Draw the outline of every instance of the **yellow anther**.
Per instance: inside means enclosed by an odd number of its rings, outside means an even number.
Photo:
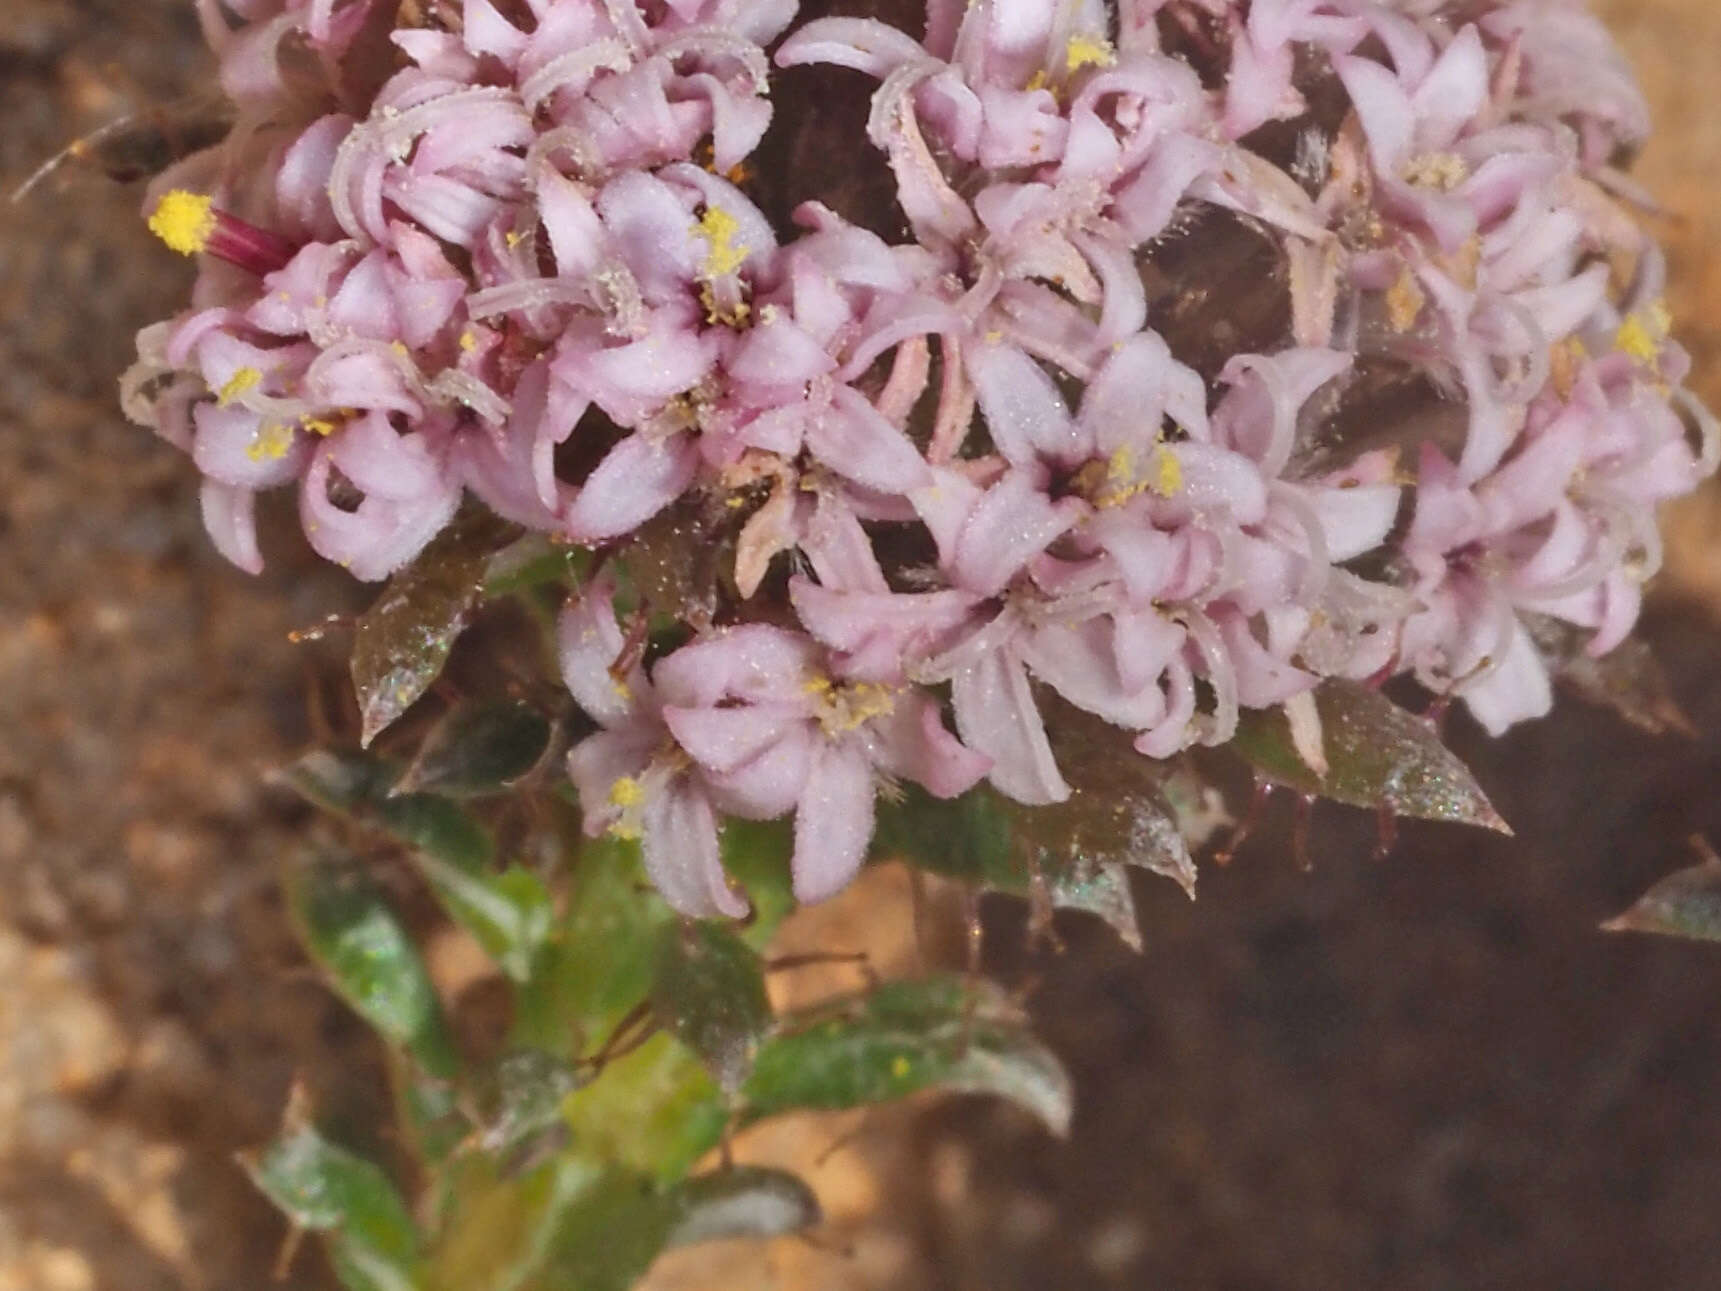
[[[1152,489],[1162,497],[1170,498],[1181,490],[1184,483],[1183,473],[1180,461],[1170,449],[1162,444],[1157,448],[1155,458],[1155,474],[1152,484]]]
[[[1615,345],[1638,362],[1647,365],[1654,363],[1659,355],[1662,344],[1667,340],[1671,327],[1671,315],[1663,302],[1658,301],[1627,316],[1620,325],[1615,336]]]
[[[894,710],[898,693],[895,687],[879,683],[861,682],[838,685],[826,676],[818,675],[808,679],[803,685],[804,692],[817,697],[817,718],[824,732],[832,736],[853,732],[867,722],[887,715]]]
[[[632,777],[619,777],[611,786],[608,797],[611,804],[625,810],[638,805],[643,801],[644,793],[638,781]]]
[[[220,406],[225,407],[244,394],[260,385],[263,376],[259,369],[249,366],[242,366],[236,370],[228,380],[217,392],[217,401]]]
[[[1469,168],[1463,158],[1451,152],[1436,152],[1421,155],[1411,159],[1403,168],[1402,177],[1408,182],[1419,187],[1449,191],[1468,178]]]
[[[750,248],[745,245],[737,245],[735,239],[741,228],[739,220],[730,212],[717,205],[708,205],[705,213],[694,226],[694,232],[706,240],[710,248],[702,268],[702,273],[709,278],[723,277],[736,271],[750,254]]]
[[[1426,297],[1407,265],[1384,296],[1389,324],[1396,333],[1408,332],[1421,313]]]
[[[300,425],[307,432],[323,437],[329,436],[343,424],[341,420],[333,418],[309,417],[301,419]]]
[[[216,222],[212,200],[209,196],[178,189],[169,192],[158,204],[148,221],[148,228],[171,249],[182,254],[190,255],[202,252],[214,230]]]
[[[473,353],[478,347],[478,339],[475,333],[470,329],[465,329],[459,337],[459,345],[461,350],[466,353]]]
[[[1102,37],[1091,35],[1075,35],[1067,42],[1065,54],[1066,70],[1073,72],[1087,66],[1110,67],[1116,63],[1116,54],[1110,43]]]
[[[898,1055],[893,1061],[891,1067],[891,1074],[894,1079],[901,1080],[907,1077],[912,1069],[912,1063],[906,1055]]]
[[[293,444],[294,436],[292,429],[283,423],[270,423],[262,426],[246,449],[247,457],[252,461],[279,460],[284,457]]]
[[[1036,71],[1024,87],[1026,92],[1031,92],[1047,88],[1048,78],[1044,68]]]

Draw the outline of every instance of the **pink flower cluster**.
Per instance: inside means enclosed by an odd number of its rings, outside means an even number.
[[[252,515],[257,492],[295,483],[310,544],[364,579],[382,578],[418,553],[469,494],[518,525],[595,549],[623,572],[642,525],[690,502],[732,517],[733,560],[713,609],[666,639],[605,569],[563,612],[560,661],[571,692],[600,727],[569,758],[589,829],[640,837],[649,870],[671,904],[691,915],[742,912],[717,854],[720,818],[796,816],[796,894],[813,901],[842,888],[865,856],[877,794],[906,779],[950,797],[984,780],[1026,805],[1070,796],[1047,736],[1036,687],[1126,730],[1149,760],[1232,738],[1240,708],[1294,705],[1324,678],[1413,674],[1498,731],[1549,706],[1548,671],[1519,614],[1551,615],[1590,631],[1598,655],[1628,633],[1658,554],[1654,508],[1716,467],[1715,423],[1680,386],[1687,361],[1667,333],[1660,255],[1628,213],[1634,193],[1611,161],[1644,132],[1643,103],[1599,25],[1563,0],[929,0],[923,34],[860,17],[795,22],[791,0],[419,0],[413,27],[366,0],[202,0],[240,123],[226,143],[164,177],[154,222],[172,244],[205,252],[193,309],[143,332],[126,407],[195,458],[212,538],[242,568],[261,567]],[[864,227],[805,191],[788,230],[755,204],[754,149],[821,105],[771,101],[772,64],[877,80],[864,141],[887,163],[897,205]],[[1270,242],[1286,323],[1269,345],[1207,366],[1164,327],[1167,302],[1206,299],[1203,261],[1171,255],[1200,221],[1219,219]]]

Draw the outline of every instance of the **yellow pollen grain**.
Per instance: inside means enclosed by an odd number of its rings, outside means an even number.
[[[253,462],[282,459],[291,447],[294,437],[292,428],[280,423],[270,423],[262,426],[246,449],[246,455]]]
[[[907,1077],[912,1069],[911,1060],[905,1055],[898,1055],[893,1061],[891,1067],[891,1074],[894,1079],[901,1080]]]
[[[703,274],[713,279],[734,273],[748,257],[750,250],[746,245],[737,245],[735,239],[741,228],[739,220],[730,212],[717,205],[709,205],[704,214],[694,226],[694,232],[706,240],[710,248],[702,267]]]
[[[300,425],[306,432],[326,438],[338,429],[342,422],[336,418],[313,417],[309,416],[301,419]]]
[[[468,329],[462,332],[459,338],[459,345],[461,350],[466,353],[473,353],[478,348],[478,338],[472,330]]]
[[[1116,63],[1116,54],[1109,42],[1101,37],[1083,34],[1071,37],[1067,43],[1065,53],[1066,70],[1073,72],[1087,66],[1110,67]]]
[[[1401,269],[1399,276],[1385,295],[1389,324],[1394,331],[1401,334],[1409,331],[1420,314],[1425,302],[1425,295],[1407,265]]]
[[[177,189],[169,192],[158,204],[148,221],[148,228],[171,249],[182,254],[191,255],[203,251],[214,229],[216,221],[211,197]]]
[[[1156,449],[1155,464],[1155,475],[1151,483],[1153,490],[1161,496],[1168,498],[1174,495],[1182,489],[1184,480],[1181,464],[1176,455],[1167,447],[1161,445]]]
[[[824,732],[833,736],[852,732],[871,720],[888,715],[894,710],[897,696],[895,688],[879,683],[859,682],[839,687],[835,686],[827,679],[815,678],[806,684],[807,691],[821,695],[821,701],[818,719]]]
[[[1662,344],[1667,339],[1671,325],[1671,316],[1664,303],[1658,301],[1644,309],[1628,315],[1615,333],[1615,345],[1635,360],[1646,365],[1654,363],[1659,355]]]
[[[611,785],[608,796],[611,804],[624,809],[636,806],[643,801],[644,793],[638,781],[632,777],[625,776],[618,779]]]
[[[220,406],[225,407],[244,394],[260,385],[262,378],[262,372],[254,367],[244,366],[237,369],[228,380],[217,392],[217,401]]]
[[[618,678],[612,678],[611,685],[613,693],[625,703],[631,703],[633,699],[633,692],[627,682]]]
[[[1449,191],[1465,180],[1469,173],[1467,165],[1461,157],[1448,151],[1421,155],[1410,160],[1403,168],[1403,179],[1416,186]]]

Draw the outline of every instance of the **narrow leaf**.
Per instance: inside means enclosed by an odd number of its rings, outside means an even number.
[[[712,921],[689,921],[666,927],[659,938],[651,996],[652,1008],[661,1025],[698,1055],[724,1090],[732,1093],[747,1076],[756,1047],[772,1021],[761,960],[756,952],[722,924]]]
[[[1231,747],[1267,779],[1300,791],[1358,807],[1387,809],[1397,815],[1475,825],[1509,834],[1511,829],[1490,804],[1468,769],[1442,742],[1432,726],[1368,687],[1344,681],[1327,681],[1315,692],[1329,770],[1323,779],[1310,770],[1296,751],[1282,710],[1249,710],[1243,714]]]
[[[351,1291],[411,1291],[420,1285],[419,1238],[407,1208],[390,1180],[377,1165],[327,1141],[309,1124],[292,1127],[254,1159],[243,1159],[252,1180],[298,1228],[326,1234],[331,1258],[343,1285]]]
[[[365,746],[409,709],[439,676],[451,650],[479,597],[489,557],[501,537],[497,522],[487,517],[468,517],[450,526],[411,564],[390,579],[377,601],[358,620],[350,667],[362,717],[361,743]]]
[[[891,1100],[926,1090],[989,1093],[1006,1098],[1037,1116],[1055,1135],[1067,1134],[1072,1108],[1069,1078],[1056,1058],[1031,1034],[1025,1017],[996,987],[979,981],[944,977],[890,984],[798,1019],[788,1019],[784,1030],[761,1045],[750,1077],[742,1088],[747,1121],[795,1109],[843,1109]]]
[[[292,867],[285,880],[289,908],[303,944],[326,973],[334,990],[390,1043],[407,1051],[428,1074],[445,1079],[454,1076],[458,1062],[434,988],[411,939],[377,889],[354,866],[322,857]]]
[[[547,718],[531,706],[515,699],[466,703],[455,706],[428,732],[414,760],[393,790],[397,793],[425,792],[454,797],[475,797],[503,792],[538,764],[550,742],[551,726]]]
[[[1701,863],[1676,872],[1659,881],[1625,912],[1601,925],[1604,930],[1646,932],[1698,940],[1721,941],[1721,860],[1711,854]]]
[[[739,1237],[768,1238],[809,1230],[823,1221],[816,1197],[804,1182],[792,1174],[766,1167],[733,1167],[690,1179],[674,1190],[671,1198],[676,1216],[665,1241],[668,1248]]]

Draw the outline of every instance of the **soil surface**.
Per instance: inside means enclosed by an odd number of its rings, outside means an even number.
[[[1687,834],[1721,835],[1720,506],[1713,488],[1671,513],[1670,568],[1646,625],[1702,738],[1656,742],[1577,702],[1491,746],[1459,722],[1454,736],[1518,837],[1407,827],[1389,860],[1371,861],[1369,823],[1336,807],[1317,814],[1314,873],[1301,874],[1271,831],[1204,878],[1194,906],[1164,881],[1140,887],[1147,953],[1132,957],[1102,930],[1072,920],[1062,955],[1023,955],[1020,911],[995,909],[988,956],[1013,981],[1037,980],[1035,1007],[1080,1090],[1072,1139],[1052,1143],[1008,1111],[977,1101],[793,1121],[743,1139],[741,1156],[803,1167],[833,1219],[821,1243],[736,1244],[666,1260],[652,1281],[661,1290],[777,1288],[1014,1289],[1539,1288],[1609,1291],[1721,1288],[1721,1096],[1721,950],[1598,933],[1595,929],[1658,876],[1688,862]],[[113,389],[137,328],[176,307],[189,273],[141,229],[137,191],[72,167],[0,213],[0,856],[0,1291],[250,1291],[270,1284],[284,1230],[234,1165],[234,1153],[269,1138],[294,1078],[352,1091],[376,1061],[367,1035],[302,971],[274,884],[305,819],[262,775],[311,740],[328,660],[286,634],[357,602],[346,579],[303,556],[276,515],[269,574],[252,580],[222,564],[201,536],[190,464],[119,417]],[[121,114],[180,98],[209,72],[186,0],[6,0],[0,38],[0,185],[8,189],[69,141]],[[1712,106],[1721,13],[1709,0],[1615,0],[1603,6],[1651,91],[1660,129],[1637,174],[1667,205],[1657,223],[1672,252],[1672,304],[1710,404],[1721,407],[1721,113]],[[793,931],[803,945],[872,948],[886,963],[909,956],[901,878],[886,871]],[[278,1285],[320,1290],[333,1282],[308,1250]]]

